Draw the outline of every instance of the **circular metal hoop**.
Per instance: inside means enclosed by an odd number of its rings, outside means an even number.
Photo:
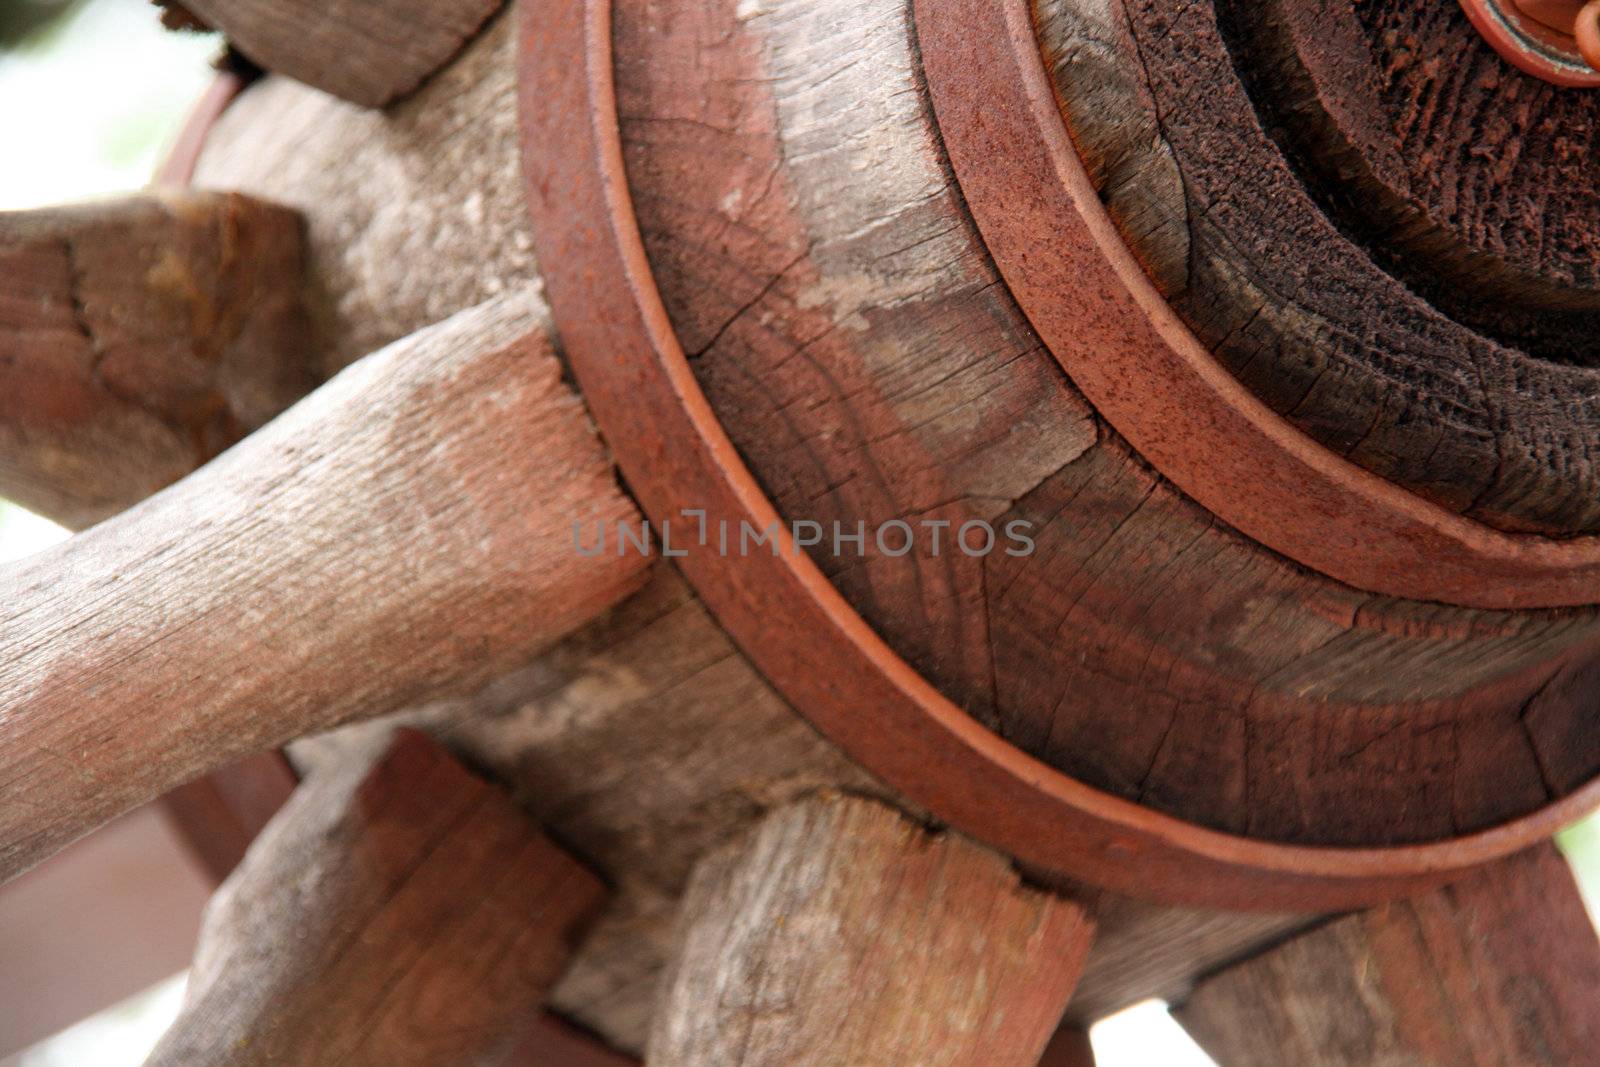
[[[858,763],[943,820],[1040,870],[1133,895],[1231,909],[1328,910],[1362,906],[1423,889],[1546,837],[1600,800],[1599,782],[1515,822],[1447,842],[1377,849],[1319,848],[1278,845],[1204,829],[1088,787],[1004,742],[939,693],[876,635],[811,560],[781,532],[777,554],[734,559],[694,550],[677,562],[709,608],[768,680],[808,719]],[[578,0],[522,13],[518,35],[523,162],[536,247],[563,347],[589,405],[638,501],[658,521],[690,508],[763,529],[779,517],[737,452],[697,382],[666,312],[643,247],[623,161],[612,68],[611,0]],[[981,14],[993,0],[964,0],[947,14]]]
[[[1575,39],[1562,34],[1531,17],[1520,9],[1515,0],[1460,0],[1462,7],[1475,28],[1503,58],[1524,72],[1561,86],[1572,88],[1600,88],[1600,73],[1584,57]]]
[[[1332,453],[1269,408],[1222,367],[1162,298],[1118,233],[1074,148],[1047,76],[1026,0],[916,0],[917,24],[927,79],[941,132],[970,211],[1011,292],[1063,369],[1104,418],[1159,472],[1211,512],[1255,541],[1318,572],[1369,592],[1476,608],[1517,609],[1587,605],[1600,601],[1600,537],[1561,540],[1507,533],[1443,509]]]

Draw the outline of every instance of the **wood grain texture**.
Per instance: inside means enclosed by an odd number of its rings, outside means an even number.
[[[1067,901],[1023,886],[1003,859],[954,836],[935,837],[877,802],[833,795],[774,812],[750,838],[701,862],[685,899],[682,941],[651,1036],[649,1062],[660,1067],[700,1064],[868,1067],[896,1065],[1034,1067],[1077,977],[1093,928],[1082,909]]]
[[[438,702],[390,720],[360,724],[291,745],[291,755],[305,771],[339,764],[379,748],[396,721],[422,726],[514,788],[518,801],[552,833],[611,879],[617,900],[580,947],[569,971],[553,992],[550,1006],[632,1053],[644,1048],[663,970],[671,957],[677,905],[697,858],[753,826],[767,811],[828,787],[889,795],[818,736],[755,672],[668,564],[661,562],[639,594],[531,662],[467,698]]]
[[[1594,370],[1569,350],[1558,363],[1453,319],[1385,269],[1324,210],[1273,135],[1280,122],[1257,108],[1257,98],[1290,98],[1271,69],[1260,74],[1254,99],[1238,71],[1251,61],[1230,48],[1225,23],[1236,5],[1185,4],[1170,0],[1049,0],[1038,7],[1042,37],[1066,117],[1090,166],[1108,176],[1108,205],[1186,323],[1261,400],[1334,452],[1441,505],[1506,530],[1561,536],[1593,531],[1600,517]],[[1496,151],[1492,138],[1517,137],[1519,94],[1473,87],[1505,121],[1446,122],[1424,149],[1409,141],[1394,151],[1421,154],[1409,167],[1452,180],[1428,159],[1485,156],[1462,167],[1477,175],[1484,205],[1506,186],[1506,208],[1460,223],[1482,231],[1479,244],[1515,246],[1513,214],[1524,211],[1554,244],[1558,204],[1515,195],[1515,174],[1550,175],[1532,156]],[[1407,62],[1406,33],[1378,34],[1380,68]],[[1568,304],[1586,301],[1584,285],[1551,268],[1545,286],[1568,290]],[[1452,80],[1429,115],[1454,107],[1463,83]],[[1428,18],[1466,24],[1455,6],[1430,4]],[[1565,136],[1578,145],[1593,136],[1579,115]],[[1340,19],[1330,15],[1317,31],[1331,49]],[[1351,196],[1341,175],[1328,195]],[[1420,57],[1419,78],[1440,62]],[[1378,47],[1357,33],[1350,46]],[[1110,67],[1110,77],[1085,76]]]
[[[1098,424],[1093,447],[1022,504],[1048,528],[1049,555],[1032,568],[987,578],[1001,697],[1011,736],[1114,792],[1219,824],[1305,840],[1330,827],[1345,840],[1449,834],[1543,802],[1538,760],[1554,769],[1551,791],[1566,791],[1594,766],[1583,671],[1556,671],[1549,660],[1586,637],[1590,612],[1482,613],[1362,596],[1264,554],[1182,498]],[[887,792],[813,732],[759,676],[669,566],[660,566],[643,594],[477,694],[409,712],[505,781],[554,833],[618,882],[618,903],[588,938],[552,999],[560,1010],[634,1053],[643,1049],[678,898],[696,857],[778,805],[822,786]],[[333,369],[383,341],[538,276],[518,184],[510,20],[501,18],[414,96],[379,117],[274,77],[252,87],[222,121],[200,164],[201,181],[273,197],[305,212],[315,261],[313,324]],[[1144,906],[1138,918],[1107,918],[1079,996],[1089,1006],[1191,985],[1191,965],[1210,969],[1257,944],[1250,921],[1205,914],[1193,918],[1216,952],[1160,957],[1148,944],[1183,940],[1187,914]],[[672,129],[695,168],[662,164],[660,184],[701,210],[706,159],[732,168],[762,148],[755,138],[723,151],[710,131],[693,141],[689,131],[739,118],[758,131],[773,122],[723,102],[766,78],[763,66],[736,65],[700,86],[706,108],[655,122],[639,111],[624,116],[636,196],[657,196],[643,160]],[[699,44],[618,26],[688,80],[751,44],[727,3],[709,28],[685,4],[667,24]],[[293,746],[299,761],[339,760],[387,727],[371,723]],[[978,362],[1031,344],[1008,325],[997,343],[962,355]],[[1083,444],[1075,399],[1064,430],[1043,422],[1031,431]],[[866,84],[867,93],[919,91],[908,71]],[[980,255],[957,260],[977,289],[993,276]],[[945,303],[938,314],[957,337],[974,328]],[[772,310],[759,299],[719,342]],[[744,204],[761,203],[765,182],[744,185]],[[846,199],[860,182],[838,180],[826,195]],[[1518,709],[1548,679],[1528,713],[1532,746]],[[725,240],[754,239],[736,224],[721,222]],[[785,411],[799,419],[810,406],[800,391]],[[1483,688],[1498,702],[1461,710]],[[711,286],[701,299],[725,303],[726,291]],[[657,256],[670,236],[648,233]],[[1238,922],[1237,949],[1222,936]],[[719,326],[733,307],[704,317]],[[716,200],[742,185],[716,186]]]
[[[1600,941],[1566,862],[1552,845],[1544,845],[1492,866],[1431,895],[1348,917],[1205,980],[1176,1017],[1217,1061],[1230,1067],[1276,1067],[1288,1063],[1317,1067],[1572,1067],[1593,1062],[1600,1037]]]
[[[366,107],[380,108],[411,92],[429,76],[449,62],[501,5],[503,0],[237,0],[184,0],[177,6],[224,35],[235,49],[261,68],[280,73],[341,98]]]
[[[0,873],[15,874],[105,819],[232,759],[359,716],[385,712],[441,691],[469,689],[575,628],[637,588],[646,565],[637,555],[581,557],[571,544],[573,516],[626,521],[633,515],[576,398],[560,381],[537,298],[524,292],[459,314],[354,366],[243,444],[180,484],[77,538],[31,558],[5,575],[0,736]]]
[[[374,766],[350,765],[304,784],[251,847],[244,862],[209,905],[183,1010],[146,1065],[322,1065],[336,1062],[387,1067],[501,1064],[564,966],[574,942],[605,901],[600,880],[547,839],[504,793],[472,775],[421,733],[402,732]]]
[[[1569,650],[1592,634],[1594,612],[1479,613],[1364,595],[1274,557],[1183,497],[1086,411],[997,282],[946,169],[916,73],[907,4],[882,0],[833,19],[820,7],[776,1],[760,4],[617,4],[618,54],[650,54],[651,62],[618,64],[617,89],[629,181],[657,284],[701,385],[743,457],[785,517],[855,524],[949,516],[1029,521],[1038,549],[1026,558],[819,553],[817,560],[849,601],[905,658],[962,708],[1028,752],[1097,787],[1220,829],[1277,840],[1346,844],[1432,840],[1501,822],[1571,788],[1572,777],[1546,782],[1537,766],[1560,746],[1521,726],[1521,708]]]
[[[1595,129],[1600,129],[1600,102],[1593,93],[1571,91],[1510,69],[1475,30],[1457,5],[1417,5],[1396,1],[1356,4],[1308,0],[1276,0],[1266,4],[1223,4],[1221,22],[1258,111],[1325,211],[1379,263],[1452,317],[1551,362],[1594,366],[1600,358],[1600,180],[1590,163]]]
[[[65,207],[0,213],[0,493],[69,527],[81,528],[106,518],[183,476],[280,412],[314,385],[302,290],[305,254],[301,219],[291,210],[241,195],[165,192]]]
[[[195,174],[196,186],[245,192],[294,207],[304,216],[311,261],[308,300],[314,345],[324,373],[331,374],[370,352],[463,309],[540,280],[528,229],[517,144],[512,18],[497,15],[451,64],[406,99],[378,114],[282,78],[268,77],[254,83],[224,112],[208,139]]]

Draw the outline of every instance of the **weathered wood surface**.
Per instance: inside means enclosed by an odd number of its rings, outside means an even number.
[[[1600,176],[1589,163],[1600,110],[1597,94],[1562,88],[1516,71],[1489,47],[1460,11],[1449,5],[1386,0],[1359,4],[1274,0],[1268,3],[1224,5],[1222,25],[1259,112],[1325,211],[1382,265],[1455,318],[1554,362],[1594,366],[1600,359]]]
[[[203,1064],[268,1065],[370,1064],[374,1067],[492,1065],[502,1064],[567,961],[576,940],[604,903],[605,891],[597,878],[546,838],[503,792],[470,774],[425,735],[403,731],[373,767],[352,764],[306,782],[267,828],[208,908],[183,1010],[147,1062],[150,1067]]]
[[[464,52],[413,95],[378,114],[272,76],[255,83],[222,115],[200,159],[195,181],[201,188],[244,190],[295,207],[305,219],[313,270],[307,301],[322,372],[330,374],[369,352],[460,310],[540,279],[529,234],[517,147],[513,19],[509,11],[494,18]]]
[[[1593,1062],[1600,1040],[1600,941],[1568,866],[1553,845],[1545,845],[1488,868],[1426,897],[1347,917],[1207,979],[1176,1015],[1206,1051],[1225,1067],[1371,1067],[1572,1067]]]
[[[1561,536],[1600,529],[1600,410],[1593,357],[1595,213],[1578,209],[1597,193],[1588,153],[1600,117],[1591,104],[1560,106],[1560,90],[1536,86],[1494,57],[1455,5],[1316,3],[1292,0],[1266,5],[1183,3],[1178,0],[1040,0],[1041,34],[1066,116],[1084,157],[1102,177],[1109,207],[1180,315],[1240,380],[1270,406],[1333,451],[1452,510],[1502,528]],[[1490,282],[1514,273],[1540,278],[1544,303],[1591,309],[1564,342],[1552,335],[1534,351],[1452,319],[1407,283],[1430,267],[1415,267],[1396,278],[1347,232],[1348,217],[1326,211],[1274,134],[1280,125],[1330,133],[1302,108],[1318,90],[1279,65],[1282,47],[1257,55],[1231,46],[1233,24],[1281,31],[1273,11],[1306,22],[1328,73],[1315,106],[1357,111],[1368,141],[1356,160],[1327,155],[1326,197],[1361,202],[1379,194],[1359,172],[1385,151],[1392,181],[1408,181],[1399,241],[1368,220],[1358,231],[1404,256],[1420,245],[1478,277],[1502,305],[1518,302],[1529,286]],[[1536,197],[1518,191],[1536,186],[1551,190]],[[1443,273],[1427,292],[1452,285]]]
[[[67,526],[81,528],[108,517],[183,476],[297,400],[316,381],[301,291],[305,258],[301,221],[293,211],[246,196],[211,193],[161,193],[57,208],[0,213],[0,494]]]
[[[1497,823],[1571,790],[1600,765],[1600,740],[1579,706],[1546,693],[1525,730],[1520,709],[1557,671],[1554,658],[1593,632],[1593,612],[1479,613],[1363,596],[1264,553],[1174,492],[1089,413],[999,287],[950,182],[914,75],[907,5],[879,0],[835,21],[779,1],[744,18],[722,3],[616,7],[618,55],[650,55],[650,61],[618,65],[618,85],[630,179],[658,283],[719,415],[784,513],[821,521],[982,517],[1038,523],[1033,557],[979,560],[960,555],[820,559],[858,610],[946,694],[1029,752],[1096,786],[1208,825],[1263,837],[1324,843],[1427,840]],[[302,210],[316,263],[312,322],[330,368],[450,310],[537,277],[518,180],[511,20],[503,16],[422,91],[381,117],[271,78],[249,90],[222,119],[199,167],[201,184],[245,189]],[[853,56],[860,98],[848,109],[808,108],[806,55]],[[839,114],[827,128],[797,127],[786,150],[779,141],[784,115]],[[878,137],[877,164],[861,179],[845,146]],[[904,393],[903,414],[873,397]]]
[[[1022,886],[1005,860],[953,835],[934,836],[878,802],[830,795],[774,812],[746,840],[701,861],[684,902],[682,940],[652,1031],[648,1060],[655,1067],[699,1065],[888,1067],[892,1065],[1034,1067],[1076,982],[1093,928],[1084,911],[1067,900]]]
[[[582,557],[572,546],[574,516],[625,522],[633,516],[578,401],[560,380],[537,297],[523,293],[471,309],[362,361],[202,471],[111,521],[25,561],[5,575],[0,620],[0,877],[15,874],[104,820],[232,759],[359,716],[381,713],[443,691],[469,689],[572,630],[637,588],[647,563],[635,554]]]
[[[1583,782],[1600,762],[1581,670],[1557,672],[1549,660],[1592,632],[1592,612],[1479,613],[1360,595],[1265,554],[1177,495],[1088,412],[1004,300],[969,228],[929,243],[959,252],[905,270],[954,278],[913,330],[917,299],[895,300],[900,247],[965,220],[963,214],[920,216],[912,201],[955,202],[947,177],[907,182],[907,204],[883,203],[890,169],[943,174],[937,143],[918,108],[907,13],[875,2],[827,32],[871,27],[851,56],[886,56],[836,105],[790,61],[791,113],[881,109],[894,96],[886,123],[922,148],[911,162],[885,149],[866,170],[812,183],[802,197],[820,215],[831,198],[861,222],[863,247],[803,295],[840,292],[850,339],[877,344],[876,366],[922,376],[934,360],[969,386],[954,394],[935,384],[914,424],[944,407],[943,452],[892,468],[889,486],[937,476],[934,466],[966,448],[954,425],[968,417],[980,436],[1015,429],[954,485],[984,511],[1002,505],[982,469],[1038,471],[1012,512],[1042,524],[1037,556],[966,578],[967,559],[870,560],[876,601],[855,585],[852,602],[946,691],[1034,752],[1097,786],[1214,825],[1286,839],[1428,839],[1495,822]],[[580,950],[552,1005],[631,1052],[643,1049],[677,900],[696,857],[772,808],[820,787],[883,790],[817,737],[770,689],[665,565],[638,599],[478,694],[410,713],[508,782],[553,833],[618,882],[618,902]],[[383,117],[269,77],[225,114],[200,164],[200,182],[271,197],[305,212],[314,261],[313,325],[330,368],[452,311],[537,278],[518,179],[511,18],[501,16],[454,63]],[[716,363],[735,381],[766,320],[776,332],[801,301],[772,270],[738,281],[730,248],[791,241],[761,254],[780,267],[807,247],[781,209],[798,202],[772,146],[778,105],[758,94],[769,79],[765,33],[786,27],[793,56],[811,30],[798,5],[749,5],[746,21],[721,1],[708,5],[617,6],[618,55],[651,54],[651,63],[619,65],[630,173],[656,270],[685,343]],[[1186,991],[1197,968],[1211,969],[1303,920],[1249,921],[1131,906],[1122,920],[1106,919],[1078,996],[1085,1005],[1126,1005],[1140,989]],[[868,467],[877,443],[849,418],[869,380],[836,387],[802,366],[811,352],[838,352],[797,330],[780,415],[820,421],[794,455],[836,446]],[[854,516],[819,477],[785,474],[774,462],[765,485],[803,517]],[[345,758],[375,726],[295,745],[302,764]],[[1011,406],[1031,388],[985,371],[1013,356],[1015,373],[1060,391],[1032,408]],[[1114,938],[1182,941],[1193,922],[1195,954],[1115,950]],[[915,608],[886,591],[918,585],[895,565],[937,576],[933,563],[954,569],[951,581],[928,579]],[[638,104],[654,76],[675,106],[654,119]],[[693,263],[706,280],[697,303],[677,263]],[[928,618],[932,638],[896,626],[895,618]],[[679,217],[700,221],[676,240],[665,224]],[[736,435],[743,415],[719,401],[719,412]],[[834,54],[837,38],[815,37],[817,55]],[[910,215],[910,232],[873,222]],[[981,582],[982,598],[945,594]],[[1058,416],[1015,420],[1020,409]],[[700,86],[692,110],[683,85]]]
[[[221,31],[235,49],[261,68],[280,73],[359,105],[380,108],[415,90],[426,78],[449,62],[502,4],[504,0],[171,0],[156,0],[173,11],[168,25],[206,26]]]
[[[630,1052],[643,1051],[661,977],[674,951],[672,930],[678,901],[698,857],[751,826],[766,811],[830,786],[888,795],[822,740],[762,681],[671,569],[660,563],[644,591],[538,659],[468,698],[441,702],[398,717],[427,729],[515,788],[517,799],[550,832],[613,882],[618,898],[582,945],[568,972],[552,994],[550,1006]],[[304,771],[339,764],[382,744],[390,722],[358,725],[291,745],[291,754]]]
[[[833,6],[778,0],[615,6],[617,55],[651,58],[617,65],[617,92],[631,190],[661,295],[718,416],[782,514],[823,523],[1028,520],[1037,549],[1029,556],[933,554],[929,538],[905,556],[816,549],[817,562],[879,633],[950,698],[1025,750],[1095,786],[1213,827],[1270,839],[1342,844],[1434,840],[1502,821],[1568,791],[1600,765],[1590,734],[1580,706],[1561,701],[1525,721],[1521,712],[1570,645],[1593,634],[1593,612],[1501,613],[1449,609],[1363,595],[1267,554],[1174,491],[1085,407],[999,285],[947,170],[917,72],[908,5],[899,0]]]
[[[1326,921],[1323,916],[1308,914],[1266,914],[1251,912],[1215,912],[1167,907],[1104,893],[1094,901],[1093,915],[1097,931],[1077,989],[1064,1014],[1065,1023],[1085,1030],[1101,1019],[1148,999],[1161,999],[1173,1004],[1187,998],[1198,978],[1241,959],[1256,955],[1268,946]]]

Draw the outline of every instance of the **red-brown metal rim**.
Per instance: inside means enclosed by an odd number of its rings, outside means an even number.
[[[191,183],[208,135],[225,110],[242,91],[247,83],[239,73],[221,70],[190,112],[153,176],[154,185],[183,187]]]
[[[693,550],[677,563],[724,627],[781,693],[826,736],[864,767],[943,820],[1039,869],[1135,896],[1229,909],[1328,910],[1362,906],[1434,886],[1450,876],[1543,839],[1587,810],[1600,795],[1598,784],[1513,823],[1447,842],[1381,849],[1312,848],[1271,844],[1204,829],[1088,787],[1016,749],[974,721],[901,660],[861,619],[804,553],[783,535],[780,554],[733,559]],[[624,169],[612,73],[611,0],[569,0],[522,11],[519,29],[519,96],[523,157],[535,243],[564,351],[621,469],[646,512],[660,522],[689,507],[763,529],[778,516],[722,428],[694,376],[661,301],[640,237]]]
[[[1516,609],[1586,605],[1600,601],[1600,537],[1555,539],[1506,533],[1444,509],[1332,453],[1271,410],[1218,363],[1164,300],[1117,231],[1075,150],[1046,71],[1027,0],[916,0],[916,21],[927,80],[941,134],[972,215],[1011,292],[1053,355],[1101,415],[1160,473],[1214,514],[1255,541],[1318,572],[1369,592],[1478,608]]]
[[[1591,67],[1579,51],[1576,42],[1537,22],[1516,8],[1515,0],[1460,0],[1462,8],[1476,29],[1504,59],[1524,72],[1565,87],[1574,88],[1600,88],[1600,72]]]

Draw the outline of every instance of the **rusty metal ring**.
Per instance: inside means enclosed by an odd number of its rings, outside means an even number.
[[[1015,748],[967,715],[894,653],[792,541],[780,533],[779,552],[735,559],[695,550],[675,561],[729,634],[790,704],[858,763],[938,817],[1039,870],[1135,895],[1220,909],[1330,910],[1360,906],[1414,892],[1541,840],[1600,802],[1600,779],[1522,819],[1449,841],[1374,849],[1322,848],[1275,844],[1205,829],[1087,786]],[[576,0],[522,11],[518,31],[518,88],[522,154],[534,241],[564,353],[629,485],[647,514],[659,522],[692,507],[761,529],[778,520],[776,510],[742,460],[699,386],[664,307],[642,242],[624,166],[612,66],[611,0]],[[982,14],[993,0],[962,0],[961,14]],[[1006,9],[1027,19],[1020,3]],[[924,10],[951,0],[926,0]]]
[[[1574,24],[1574,36],[1580,53],[1584,59],[1596,72],[1600,74],[1600,0],[1590,0],[1579,13]]]
[[[1026,0],[915,0],[917,29],[936,118],[970,213],[1011,292],[1057,361],[1103,417],[1160,473],[1219,518],[1264,546],[1348,585],[1375,593],[1477,608],[1518,609],[1587,605],[1600,601],[1600,536],[1559,540],[1504,532],[1444,509],[1344,459],[1300,431],[1237,381],[1174,313],[1128,248],[1101,201],[1072,143],[1045,68]]]
[[[1583,50],[1581,37],[1577,39],[1542,23],[1521,9],[1515,0],[1460,0],[1462,7],[1475,28],[1503,58],[1524,72],[1561,86],[1572,88],[1600,88],[1600,28],[1590,35],[1590,48]],[[1591,23],[1597,11],[1585,9]]]

